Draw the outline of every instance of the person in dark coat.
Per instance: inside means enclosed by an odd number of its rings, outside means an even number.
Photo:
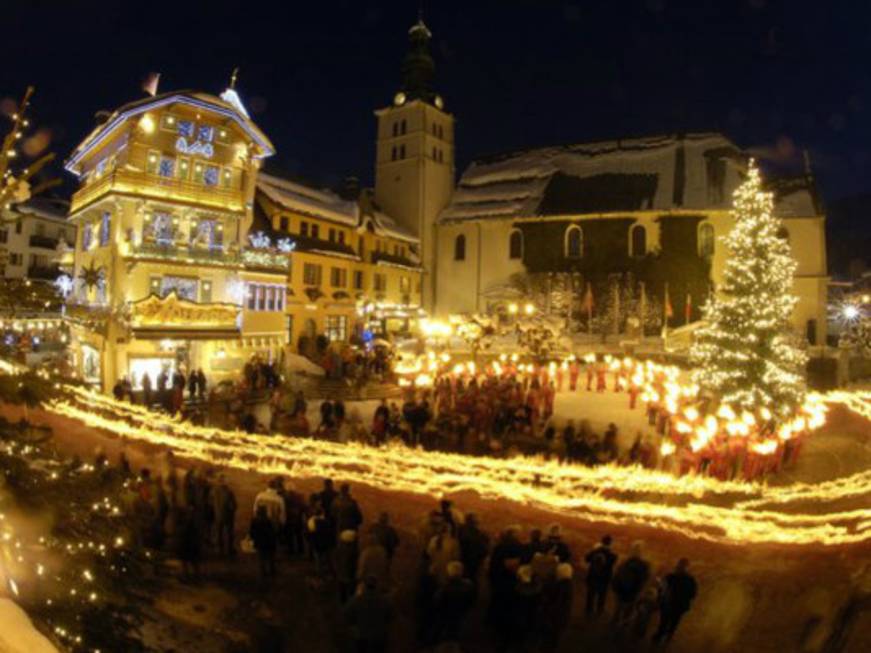
[[[262,505],[258,507],[249,529],[249,534],[259,557],[261,579],[276,576],[276,563],[275,556],[277,545],[277,535],[274,527],[268,516],[266,507]]]
[[[472,582],[463,576],[463,564],[457,561],[447,564],[447,582],[435,592],[433,606],[435,617],[435,643],[459,641],[464,620],[475,602],[476,591]]]
[[[523,546],[517,536],[520,528],[514,527],[508,527],[503,533],[491,552],[488,571],[491,593],[491,597],[487,615],[488,623],[493,627],[497,634],[504,634],[506,630],[506,624],[510,623],[511,615],[512,599],[517,572],[523,552]]]
[[[152,402],[152,383],[150,375],[147,372],[143,374],[141,382],[143,391],[143,399],[145,407],[150,407]]]
[[[543,591],[541,642],[540,650],[544,653],[555,653],[558,649],[561,638],[569,623],[572,609],[574,589],[573,580],[573,569],[570,563],[560,563],[556,570],[556,581],[546,586]]]
[[[322,507],[326,516],[331,520],[333,519],[333,503],[338,495],[334,488],[332,479],[326,478],[323,482],[323,488],[320,492],[313,495]]]
[[[213,510],[217,525],[217,547],[220,553],[232,556],[236,553],[234,544],[235,518],[237,503],[234,492],[227,483],[224,475],[222,474],[212,492]]]
[[[198,376],[195,372],[191,372],[188,378],[187,383],[189,398],[192,402],[196,399],[198,387]]]
[[[534,575],[529,565],[521,565],[517,571],[517,579],[513,594],[511,614],[511,621],[502,626],[510,637],[511,646],[522,651],[527,650],[528,646],[537,639],[541,625],[541,604],[543,587],[541,583]],[[508,647],[503,646],[503,650]]]
[[[392,604],[387,596],[378,590],[377,580],[373,577],[368,577],[364,580],[361,590],[348,604],[345,608],[345,617],[352,630],[357,653],[385,653],[387,649],[389,627],[393,619],[394,613]]]
[[[312,509],[312,513],[307,522],[307,532],[312,554],[315,560],[317,575],[334,574],[333,561],[331,553],[336,543],[336,538],[332,523],[327,517],[321,504],[315,499]]]
[[[631,617],[634,604],[645,585],[650,575],[650,564],[642,558],[642,542],[635,542],[631,547],[630,556],[617,567],[612,580],[612,586],[617,602],[614,618],[615,625],[623,623]]]
[[[195,373],[197,381],[197,389],[200,401],[205,398],[207,389],[207,379],[201,367]]]
[[[458,529],[458,538],[460,546],[461,558],[466,576],[473,583],[477,585],[479,572],[489,552],[490,544],[488,535],[480,529],[476,515],[470,512],[466,517],[464,522]]]
[[[199,522],[193,509],[185,507],[179,510],[179,528],[177,534],[177,551],[182,564],[183,573],[185,577],[199,578],[199,565],[201,558],[201,532]]]
[[[303,495],[296,491],[289,481],[284,488],[283,498],[285,506],[285,536],[288,552],[292,555],[300,555],[304,553],[304,540],[306,504]]]
[[[671,640],[684,614],[689,611],[698,589],[696,579],[688,572],[689,562],[686,558],[681,558],[673,572],[665,576],[664,583],[664,590],[661,602],[659,626],[653,637],[654,643],[659,643],[664,639],[667,643]]]
[[[332,514],[334,519],[336,531],[339,533],[346,530],[352,530],[356,532],[360,527],[363,521],[362,513],[356,500],[351,496],[349,484],[343,483],[340,487],[340,493],[333,502],[332,507]]]
[[[385,550],[387,557],[388,565],[391,563],[396,550],[399,546],[400,540],[396,530],[390,523],[388,512],[381,512],[378,521],[371,527],[371,534],[375,539]]]
[[[586,614],[590,617],[594,612],[599,615],[603,612],[607,594],[607,590],[611,583],[614,567],[617,557],[610,548],[612,540],[611,535],[605,535],[602,539],[600,544],[587,553],[585,558],[588,568],[586,582],[587,587]]]
[[[549,529],[547,537],[543,544],[543,552],[556,556],[560,563],[570,562],[571,558],[571,552],[568,546],[562,538],[562,534],[561,527],[557,524],[552,524]]]
[[[321,403],[320,409],[321,421],[319,428],[332,428],[334,425],[334,405],[328,398]]]
[[[523,554],[521,560],[521,564],[529,564],[532,560],[536,553],[541,553],[545,551],[545,546],[542,540],[542,533],[540,529],[536,528],[530,531],[529,536],[529,541],[523,545]]]

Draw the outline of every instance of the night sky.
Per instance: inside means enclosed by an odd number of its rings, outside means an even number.
[[[755,148],[783,169],[801,170],[801,150],[808,148],[826,200],[871,191],[871,12],[865,3],[755,0],[599,2],[477,2],[427,1],[424,17],[433,34],[438,90],[457,119],[458,174],[474,157],[504,150],[687,130],[721,130],[743,147]],[[162,73],[160,91],[194,88],[217,93],[225,88],[234,65],[241,67],[238,88],[257,121],[279,149],[272,166],[327,186],[352,173],[371,184],[373,173],[375,109],[389,103],[398,87],[400,64],[407,47],[407,29],[416,19],[419,2],[291,2],[278,9],[256,2],[98,3],[30,0],[4,4],[0,97],[16,96],[34,83],[33,122],[52,131],[51,147],[62,160],[94,124],[94,113],[141,97],[140,83],[149,70]]]

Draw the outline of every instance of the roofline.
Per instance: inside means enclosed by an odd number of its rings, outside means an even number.
[[[109,121],[95,128],[75,150],[70,158],[65,162],[64,167],[68,172],[79,176],[76,166],[83,157],[98,145],[103,142],[114,129],[126,120],[156,108],[176,103],[185,104],[221,114],[233,120],[263,149],[263,153],[254,157],[260,159],[265,158],[275,153],[274,147],[267,137],[253,123],[250,119],[243,116],[235,108],[229,109],[212,102],[195,98],[183,92],[175,92],[159,99],[138,103],[128,103],[115,112]],[[123,111],[124,106],[131,106]]]
[[[550,150],[569,150],[573,148],[635,143],[657,140],[678,140],[679,135],[686,139],[693,138],[697,139],[713,137],[719,137],[731,144],[738,150],[743,151],[741,147],[737,145],[733,139],[720,131],[696,131],[698,132],[674,133],[663,133],[622,138],[601,139],[592,141],[585,141],[566,144],[545,145],[537,147],[504,150],[482,155],[471,160],[466,170],[475,164],[486,165],[491,165],[490,159],[497,157],[508,159],[525,154]]]

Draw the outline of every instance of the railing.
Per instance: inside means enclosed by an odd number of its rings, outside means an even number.
[[[43,235],[34,234],[29,237],[29,243],[30,247],[35,247],[56,250],[59,240],[55,238]]]
[[[136,257],[151,258],[158,258],[170,260],[190,260],[215,263],[216,264],[237,264],[241,261],[238,251],[226,249],[222,247],[208,247],[196,246],[180,243],[143,242],[130,248],[130,254]]]
[[[111,190],[210,205],[229,210],[243,210],[243,194],[238,187],[228,188],[218,185],[212,186],[180,179],[135,171],[120,169],[107,174],[99,180],[90,183],[73,194],[71,204],[71,213],[92,202]]]

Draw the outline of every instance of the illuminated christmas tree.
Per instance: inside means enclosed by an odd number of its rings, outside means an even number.
[[[724,240],[728,251],[723,283],[707,302],[704,311],[706,325],[699,330],[690,355],[697,368],[693,375],[703,393],[710,395],[719,403],[758,414],[764,408],[775,416],[787,417],[803,402],[805,391],[803,369],[806,359],[804,352],[796,346],[791,330],[791,314],[796,301],[791,289],[795,265],[787,241],[778,235],[782,222],[773,215],[773,194],[762,190],[759,170],[751,159],[746,181],[734,192],[733,228]]]

